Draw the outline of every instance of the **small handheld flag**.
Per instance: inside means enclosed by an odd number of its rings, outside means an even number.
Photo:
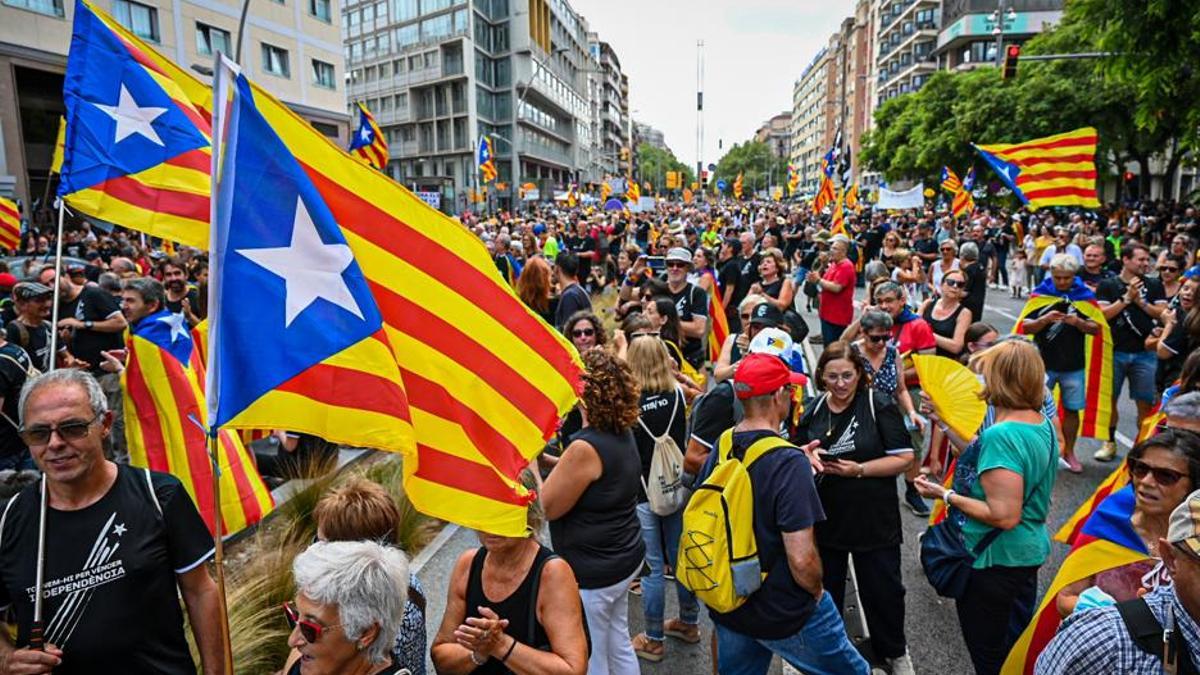
[[[641,195],[640,189],[636,182],[631,180],[627,181],[626,198],[629,203],[635,204],[639,202]]]
[[[494,159],[492,144],[489,136],[482,136],[480,140],[477,159],[484,183],[494,181],[498,175],[498,171],[495,164]]]
[[[388,145],[384,135],[373,116],[362,102],[357,103],[359,111],[359,123],[349,147],[350,152],[380,171],[385,170],[389,160]]]
[[[742,198],[743,190],[743,175],[740,171],[735,180],[733,186],[733,191],[735,198],[740,200]]]
[[[16,203],[4,197],[0,197],[0,246],[11,251],[16,251],[19,246],[21,233],[21,220]]]
[[[971,214],[975,208],[975,204],[972,192],[975,181],[975,168],[971,167],[962,183],[960,188],[954,195],[952,202],[952,215],[956,218],[965,215]]]

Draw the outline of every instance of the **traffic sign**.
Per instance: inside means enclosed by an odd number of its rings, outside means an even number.
[[[726,181],[723,179],[719,179],[716,184],[718,189],[723,192],[726,189],[727,185]]]

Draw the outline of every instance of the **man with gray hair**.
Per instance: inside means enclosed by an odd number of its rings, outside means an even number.
[[[983,310],[987,289],[987,274],[986,263],[980,263],[980,251],[978,245],[974,242],[969,241],[962,244],[959,249],[960,265],[966,279],[966,284],[961,304],[972,312],[973,321],[983,321]]]
[[[1165,407],[1164,412],[1166,416],[1165,423],[1166,427],[1185,430],[1200,433],[1200,392],[1189,392],[1174,396]]]
[[[1022,332],[1033,336],[1045,366],[1047,387],[1052,390],[1056,384],[1060,387],[1063,413],[1063,458],[1072,473],[1080,473],[1083,467],[1073,453],[1079,427],[1079,414],[1086,406],[1085,349],[1086,336],[1100,334],[1101,326],[1079,311],[1074,302],[1094,302],[1095,294],[1076,277],[1081,264],[1072,256],[1061,252],[1050,261],[1049,274],[1034,291],[1034,295],[1060,298],[1056,303],[1045,305],[1029,313],[1021,324]]]
[[[17,631],[15,646],[9,639],[9,630],[0,630],[0,664],[10,673],[54,673],[192,674],[196,672],[183,630],[182,596],[205,675],[223,674],[218,591],[205,565],[214,547],[210,533],[181,482],[171,475],[114,463],[105,459],[101,440],[110,433],[112,417],[100,384],[88,373],[75,369],[61,369],[29,379],[21,391],[18,406],[22,436],[44,477],[48,509],[44,583],[45,651],[30,649],[39,530],[40,485],[30,485],[9,502],[0,518],[0,611],[11,608]]]

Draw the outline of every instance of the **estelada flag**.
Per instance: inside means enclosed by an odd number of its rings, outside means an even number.
[[[1066,301],[1080,314],[1096,323],[1101,330],[1097,335],[1084,335],[1086,405],[1080,416],[1080,436],[1102,440],[1109,440],[1109,425],[1111,420],[1113,364],[1111,331],[1093,292],[1077,278],[1069,291],[1060,291],[1054,286],[1053,279],[1047,277],[1033,290],[1014,327],[1014,333],[1023,334],[1022,323],[1032,312]]]
[[[975,210],[975,204],[972,192],[975,181],[975,172],[974,167],[971,167],[962,183],[960,188],[954,196],[952,200],[952,215],[956,218],[966,215],[970,215]]]
[[[1133,529],[1131,522],[1135,500],[1132,486],[1128,486],[1107,497],[1084,526],[1077,541],[1055,575],[1033,619],[1020,636],[1008,655],[1001,672],[1005,675],[1024,675],[1032,673],[1038,657],[1056,633],[1061,620],[1056,601],[1058,595],[1066,586],[1108,570],[1151,559],[1144,542]]]
[[[8,198],[0,197],[0,246],[14,252],[19,248],[21,234],[21,220],[17,204]]]
[[[941,187],[952,195],[956,195],[962,188],[962,182],[954,171],[947,166],[944,165],[941,176]]]
[[[841,234],[849,236],[845,226],[844,193],[839,191],[833,208],[830,232],[834,235]]]
[[[834,200],[836,196],[834,186],[831,178],[823,172],[818,191],[813,200],[812,208],[815,213],[820,213],[829,204]]]
[[[127,340],[128,361],[122,379],[125,431],[131,465],[172,474],[182,482],[210,530],[214,531],[216,508],[213,499],[213,468],[209,453],[204,389],[205,371],[183,316],[165,309],[141,319],[134,327]],[[228,535],[255,523],[272,510],[273,500],[240,439],[228,430],[218,434],[217,453],[220,464],[222,533]]]
[[[709,320],[709,333],[708,337],[710,362],[715,363],[719,357],[723,344],[730,334],[730,330],[724,307],[718,280],[709,270],[703,273],[710,278],[710,287],[708,308]]]
[[[482,175],[482,179],[485,184],[495,180],[498,175],[498,170],[495,164],[494,157],[493,146],[490,137],[485,135],[481,137],[477,154],[477,161]]]
[[[167,58],[159,54],[86,0],[76,2],[63,94],[66,108],[66,129],[58,195],[80,213],[156,236],[201,248],[207,246],[210,203],[211,89]]]
[[[214,423],[235,428],[279,428],[308,432],[331,440],[404,453],[405,490],[415,507],[430,515],[476,529],[508,536],[524,536],[530,494],[517,479],[577,399],[583,367],[571,343],[527,308],[503,279],[483,243],[465,227],[432,208],[402,186],[350,157],[295,113],[223,62],[217,77],[231,88],[229,108],[219,114],[221,178],[216,194],[210,299],[212,391],[219,394]]]
[[[1064,133],[1014,144],[974,145],[976,149],[997,175],[1030,210],[1051,206],[1073,206],[1096,207],[1100,205],[1097,195],[1095,158],[1098,136],[1095,128],[1087,127]]]
[[[363,103],[359,101],[357,105],[359,113],[359,121],[348,150],[378,170],[385,170],[389,160],[389,152],[387,140],[371,113]]]
[[[632,180],[627,180],[626,195],[627,202],[635,204],[639,202],[641,194],[640,189],[636,182]]]

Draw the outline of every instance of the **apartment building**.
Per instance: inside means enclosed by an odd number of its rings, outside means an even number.
[[[790,131],[791,138],[790,151],[791,164],[799,174],[798,191],[802,194],[813,194],[818,187],[820,175],[820,165],[829,117],[827,113],[827,97],[829,72],[832,59],[827,47],[821,49],[803,71],[794,84]]]
[[[877,12],[875,72],[876,102],[879,106],[887,100],[920,88],[937,69],[937,60],[934,56],[941,24],[941,0],[876,0],[879,4]]]
[[[941,28],[938,34],[934,54],[939,70],[966,70],[981,66],[991,66],[997,63],[997,37],[1002,38],[1003,44],[1021,43],[1062,20],[1063,0],[945,0],[942,10]]]

